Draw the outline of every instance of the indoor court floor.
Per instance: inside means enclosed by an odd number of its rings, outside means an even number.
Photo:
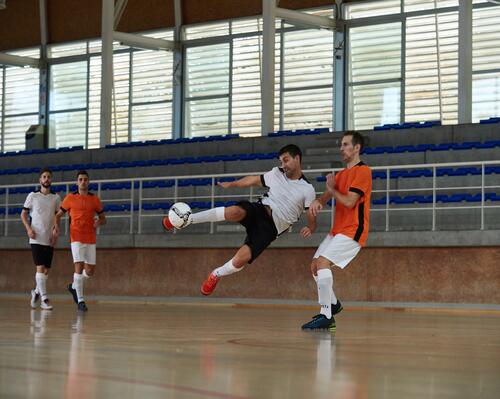
[[[496,311],[399,311],[347,308],[337,318],[336,333],[301,331],[300,326],[315,313],[311,309],[289,306],[255,306],[195,303],[170,304],[90,303],[86,314],[77,313],[74,303],[55,302],[53,311],[30,310],[28,300],[1,297],[0,302],[0,398],[9,398],[308,398],[362,399],[367,398],[408,399],[413,398],[500,398],[500,313]]]

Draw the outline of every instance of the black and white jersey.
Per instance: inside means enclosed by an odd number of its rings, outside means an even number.
[[[35,239],[29,239],[30,244],[50,245],[51,234],[54,223],[55,213],[59,210],[61,203],[60,195],[51,192],[44,194],[38,190],[28,195],[23,206],[24,209],[29,211],[31,219],[31,227],[35,233]]]
[[[261,201],[264,205],[268,205],[272,210],[272,216],[279,235],[286,230],[294,223],[298,221],[303,211],[309,207],[316,197],[314,187],[302,176],[298,179],[293,180],[288,178],[281,168],[276,167],[261,176],[262,185],[270,189],[263,197]]]

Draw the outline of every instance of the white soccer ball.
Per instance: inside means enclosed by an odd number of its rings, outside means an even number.
[[[178,202],[173,204],[168,213],[168,216],[171,223],[175,228],[180,229],[184,228],[191,224],[192,220],[192,213],[191,209],[189,205],[183,202]]]

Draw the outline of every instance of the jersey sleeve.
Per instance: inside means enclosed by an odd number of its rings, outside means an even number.
[[[372,176],[371,169],[367,167],[361,167],[357,169],[356,174],[349,188],[349,191],[354,192],[358,194],[362,197],[367,193],[371,192],[372,186]]]
[[[316,199],[316,195],[314,187],[311,185],[306,195],[306,196],[304,204],[305,209],[308,209],[312,202]]]
[[[24,203],[23,208],[23,209],[28,210],[29,210],[33,207],[32,206],[33,193],[30,193],[27,197]]]
[[[99,197],[96,196],[95,199],[95,210],[97,214],[100,214],[104,212],[104,209],[100,200]]]
[[[67,210],[68,212],[71,208],[71,197],[69,193],[68,195],[66,195],[60,206],[60,209],[66,212]]]
[[[261,176],[261,182],[264,187],[270,188],[273,183],[275,180],[276,173],[279,173],[279,169],[276,167],[274,167],[274,168],[262,175]]]

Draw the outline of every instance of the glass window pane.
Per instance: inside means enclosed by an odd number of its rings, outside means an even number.
[[[128,135],[129,103],[129,85],[130,55],[129,53],[123,53],[121,54],[115,54],[113,59],[114,69],[114,86],[112,100],[111,143],[122,142],[127,142],[129,139]]]
[[[132,124],[131,141],[167,139],[171,138],[172,122],[172,102],[167,103],[142,105],[140,106],[134,106],[132,110]]]
[[[88,148],[98,148],[100,143],[100,114],[101,116],[100,107],[101,83],[101,57],[97,56],[90,57],[89,86],[89,107],[88,111],[89,115],[88,137]]]
[[[325,30],[303,30],[285,33],[284,48],[284,89],[295,88],[301,88],[309,86],[328,85],[333,84],[333,33]]]
[[[286,92],[284,94],[284,129],[288,130],[323,127],[332,127],[333,121],[333,95],[332,88],[325,88],[323,89],[301,90]]]
[[[186,102],[186,132],[188,137],[218,135],[223,135],[228,133],[228,98],[221,98],[223,99],[201,100],[192,100]]]
[[[401,77],[401,23],[395,23],[358,27],[350,29],[349,34],[350,38],[349,43],[350,65],[348,82],[354,82],[371,81],[385,79],[393,79]]]
[[[58,58],[65,57],[69,56],[82,55],[87,53],[87,41],[82,41],[84,42],[68,43],[53,45],[48,46],[48,54],[50,58]]]
[[[186,80],[186,97],[196,97],[228,94],[229,88],[229,43],[224,43],[215,45],[188,48],[186,52],[187,56],[186,63],[186,69],[187,73]]]
[[[143,102],[164,101],[172,99],[172,77],[173,53],[164,51],[139,51],[132,54],[132,83],[133,103]]]
[[[38,124],[38,114],[34,115],[25,116],[17,117],[6,117],[4,120],[4,151],[17,151],[26,149],[25,140],[25,135],[26,131],[31,125]]]
[[[400,122],[400,82],[390,83],[353,86],[349,88],[349,129],[371,129],[377,125]]]
[[[448,7],[458,6],[459,0],[404,0],[404,11],[407,12],[423,10],[434,9]]]
[[[472,122],[479,122],[479,120],[491,117],[500,117],[500,72],[496,73],[473,75],[472,104]]]
[[[82,108],[86,108],[87,86],[87,61],[80,62],[54,65],[51,67],[50,80],[50,111]]]
[[[86,111],[81,111],[77,112],[68,112],[52,114],[50,115],[49,124],[49,147],[63,147],[85,145],[86,113]]]
[[[500,53],[499,49],[500,37],[500,7],[490,7],[482,9],[473,10],[473,72],[494,69],[500,69]]]
[[[443,124],[447,123],[453,124],[458,122],[458,12],[417,17],[407,19],[406,44],[405,121],[409,122],[414,121],[441,120]]]
[[[186,29],[186,38],[187,40],[204,38],[229,35],[229,21],[225,22],[208,24],[203,24],[188,26]]]
[[[11,115],[29,113],[37,113],[39,105],[39,70],[32,68],[8,67],[5,70],[5,115]]]
[[[401,12],[401,0],[373,0],[369,1],[365,1],[345,4],[345,19],[352,19],[369,17],[392,14],[396,14]]]

